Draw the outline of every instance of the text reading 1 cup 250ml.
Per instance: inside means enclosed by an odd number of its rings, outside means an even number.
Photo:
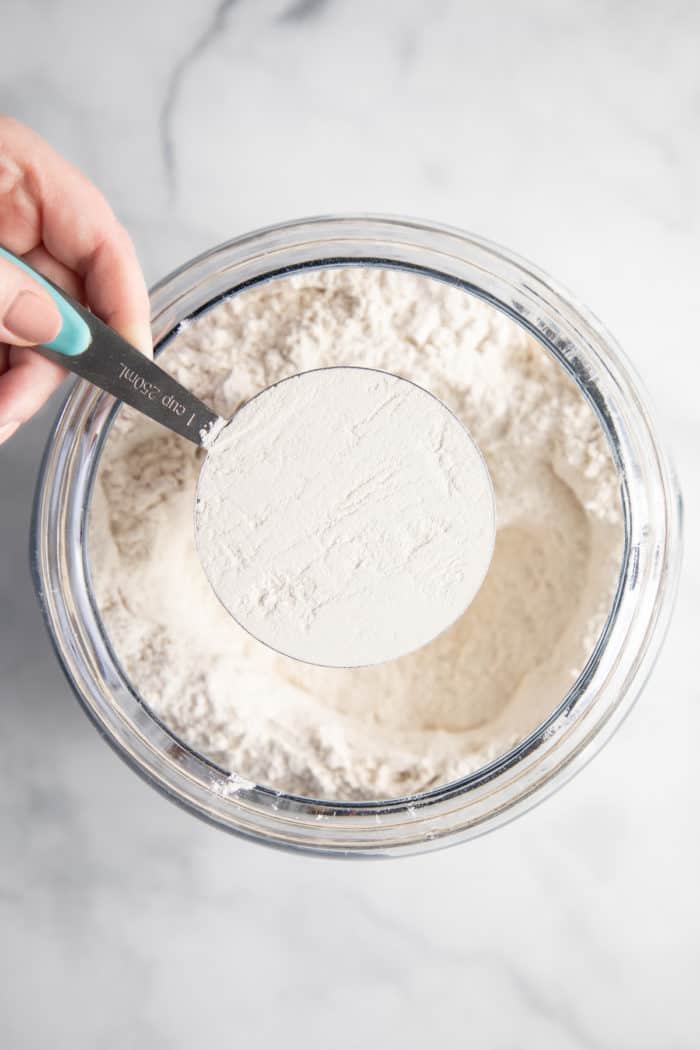
[[[134,369],[120,363],[120,378],[131,385],[137,393],[142,394],[144,398],[150,401],[160,400],[163,407],[171,411],[178,416],[182,416],[187,408],[171,394],[163,394],[160,388],[152,382],[146,379]],[[187,427],[191,424],[195,417],[194,412],[186,423]]]

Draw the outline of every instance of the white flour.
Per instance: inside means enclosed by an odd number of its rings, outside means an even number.
[[[494,484],[498,535],[490,570],[473,604],[448,631],[415,653],[376,667],[346,670],[313,667],[272,653],[237,626],[219,604],[200,566],[194,544],[193,505],[200,451],[127,408],[121,412],[106,445],[95,490],[90,536],[91,567],[98,601],[111,642],[132,683],[157,714],[188,744],[243,777],[284,790],[318,797],[355,799],[394,796],[430,788],[479,767],[529,733],[556,706],[586,662],[607,616],[619,569],[622,533],[616,474],[595,415],[561,367],[516,325],[482,302],[446,285],[394,271],[356,269],[318,272],[279,280],[245,292],[186,326],[161,357],[163,365],[224,417],[269,384],[298,372],[329,365],[364,365],[403,375],[435,394],[465,422],[485,457]]]
[[[439,400],[411,382],[378,370],[345,367],[311,370],[271,386],[240,409],[210,448],[198,482],[195,520],[198,549],[204,570],[223,605],[252,635],[277,651],[311,663],[342,668],[377,664],[420,648],[453,623],[469,604],[483,582],[493,552],[495,517],[491,484],[483,459],[464,426]]]

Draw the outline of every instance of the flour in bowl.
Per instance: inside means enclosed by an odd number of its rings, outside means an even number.
[[[130,681],[149,706],[188,745],[246,779],[297,794],[330,799],[388,798],[429,789],[479,768],[526,736],[555,708],[587,662],[608,614],[617,582],[622,544],[621,510],[616,472],[596,415],[561,366],[514,322],[478,299],[440,282],[392,270],[356,268],[323,270],[277,280],[239,294],[188,324],[163,352],[159,362],[224,417],[272,382],[323,366],[358,365],[395,373],[434,393],[466,424],[486,459],[496,495],[497,535],[491,567],[473,603],[451,628],[418,651],[379,666],[347,670],[309,666],[274,653],[242,631],[219,604],[199,564],[194,541],[193,504],[202,451],[127,408],[120,411],[102,454],[90,520],[89,552],[95,593],[109,640]]]

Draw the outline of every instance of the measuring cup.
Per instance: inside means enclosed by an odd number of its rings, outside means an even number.
[[[205,450],[196,500],[195,531],[199,559],[218,598],[236,621],[258,640],[286,656],[327,667],[357,667],[381,663],[420,648],[451,625],[472,601],[488,570],[495,543],[495,510],[493,490],[485,461],[466,428],[435,395],[400,377],[377,370],[347,366],[305,372],[268,387],[238,409],[230,421],[223,418],[87,310],[23,262],[2,249],[2,254],[29,273],[52,297],[61,313],[62,327],[56,339],[36,350]]]

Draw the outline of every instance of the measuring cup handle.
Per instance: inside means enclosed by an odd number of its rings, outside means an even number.
[[[90,330],[73,302],[67,295],[25,262],[6,249],[0,246],[0,257],[4,258],[32,277],[52,298],[61,316],[62,325],[58,334],[46,347],[62,355],[69,357],[81,354],[88,346],[91,340]]]
[[[61,314],[62,326],[57,336],[49,343],[34,348],[39,353],[104,390],[197,445],[203,444],[213,427],[220,425],[220,417],[149,358],[137,350],[83,306],[6,249],[0,248],[1,255],[25,271],[51,295]]]

